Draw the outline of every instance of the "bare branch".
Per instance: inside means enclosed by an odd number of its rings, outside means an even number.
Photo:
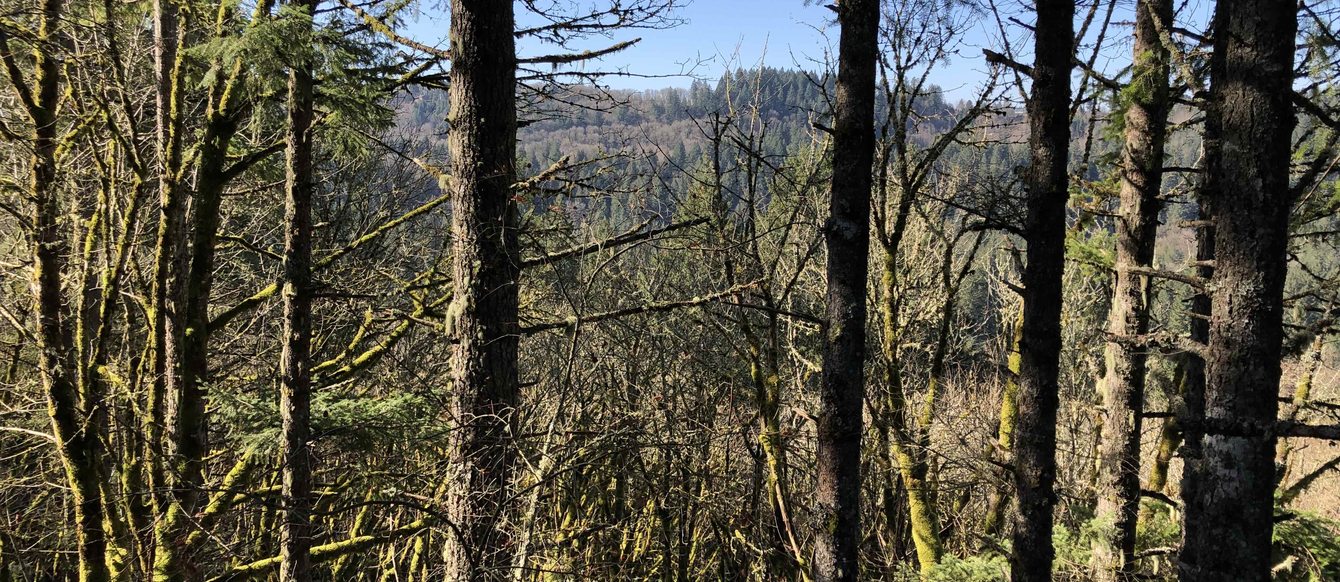
[[[668,311],[680,308],[697,306],[738,295],[758,285],[758,280],[740,285],[737,285],[722,291],[690,299],[662,302],[657,302],[584,316],[570,316],[562,321],[546,322],[523,327],[519,332],[528,335],[550,330],[573,329],[584,323],[591,323],[633,315]]]
[[[565,259],[593,253],[605,249],[632,243],[649,239],[664,233],[691,227],[708,222],[708,218],[698,218],[691,220],[678,222],[659,228],[643,231],[644,223],[626,233],[603,240],[524,260],[520,263],[522,268],[526,268],[548,264]]]

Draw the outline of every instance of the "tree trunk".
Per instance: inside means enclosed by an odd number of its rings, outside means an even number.
[[[184,292],[184,317],[185,325],[180,369],[182,394],[177,424],[178,430],[177,443],[183,479],[188,485],[180,497],[189,513],[199,509],[199,490],[204,484],[204,460],[208,453],[207,385],[209,380],[210,301],[212,292],[217,242],[224,191],[236,172],[230,169],[229,149],[242,115],[245,71],[241,57],[230,61],[219,59],[212,65],[219,68],[232,67],[229,76],[211,87],[202,135],[199,141],[193,197],[194,217],[190,230],[191,245]],[[268,18],[275,0],[262,0],[255,8],[247,27],[253,27]],[[232,24],[237,9],[225,6],[217,16],[216,29],[222,37]]]
[[[177,417],[177,445],[183,479],[189,490],[181,494],[188,511],[193,511],[198,506],[199,488],[204,484],[204,459],[208,453],[208,432],[205,385],[208,378],[209,303],[213,280],[214,259],[223,190],[227,183],[224,173],[229,143],[237,125],[231,118],[219,118],[214,100],[211,104],[203,137],[199,147],[194,206],[195,216],[191,230],[191,249],[184,298],[184,320],[185,324],[180,371],[182,395]]]
[[[1196,497],[1202,482],[1201,423],[1205,418],[1205,359],[1198,354],[1185,354],[1185,369],[1182,376],[1181,401],[1174,419],[1182,435],[1182,477],[1180,490],[1182,501],[1181,523],[1182,527],[1182,547],[1186,547],[1186,537],[1191,530],[1187,521],[1189,516],[1185,510]],[[1214,240],[1213,213],[1206,190],[1207,184],[1202,184],[1197,195],[1197,218],[1201,223],[1195,232],[1195,259],[1197,263],[1197,277],[1208,282],[1214,275]],[[1199,288],[1191,298],[1190,340],[1201,346],[1210,346],[1210,292],[1205,288]]]
[[[1006,364],[1006,373],[1005,384],[1002,390],[1000,409],[996,432],[996,440],[988,446],[987,457],[1003,464],[1008,463],[1014,447],[1014,436],[1017,425],[1018,413],[1018,393],[1021,359],[1020,350],[1023,313],[1021,309],[1011,325],[1011,332]],[[999,535],[1011,494],[1006,487],[998,486],[990,493],[981,529],[986,537]],[[996,471],[1003,482],[1009,475],[1004,471]]]
[[[1180,493],[1183,509],[1197,496],[1202,481],[1201,424],[1205,411],[1205,359],[1198,354],[1188,352],[1185,356],[1185,366],[1180,407],[1176,420],[1182,433],[1183,443],[1180,452],[1183,462],[1183,470],[1180,482]],[[1213,227],[1211,203],[1205,190],[1206,184],[1202,184],[1201,191],[1198,196],[1198,218],[1202,223],[1196,231],[1197,251],[1197,276],[1206,281],[1210,280],[1213,275],[1213,269],[1210,265],[1214,258],[1215,231]],[[1210,330],[1211,300],[1207,289],[1197,289],[1191,300],[1191,316],[1189,324],[1189,336],[1192,341],[1208,347]],[[1188,514],[1184,509],[1181,513],[1182,547],[1186,546],[1186,537],[1190,529],[1187,522]]]
[[[452,419],[460,425],[452,435],[451,452],[453,471],[448,513],[457,527],[445,550],[446,579],[468,581],[506,578],[510,562],[510,533],[502,529],[512,504],[508,489],[517,455],[511,443],[519,389],[518,354],[518,244],[513,185],[516,180],[515,153],[516,134],[514,13],[512,3],[483,0],[452,0],[451,9],[450,134],[454,294],[449,316],[454,333]]]
[[[1052,544],[1057,412],[1059,404],[1058,370],[1061,344],[1060,323],[1066,230],[1067,176],[1071,63],[1073,55],[1073,0],[1038,0],[1032,92],[1028,102],[1030,129],[1030,166],[1025,183],[1027,191],[1027,216],[1025,226],[1027,261],[1023,275],[1024,286],[1020,376],[1014,458],[1017,505],[1013,531],[1012,578],[1015,582],[1050,581],[1054,551]]]
[[[61,0],[46,0],[41,3],[40,21],[35,42],[32,92],[24,94],[24,103],[33,126],[29,189],[33,197],[32,232],[33,273],[31,281],[37,330],[38,363],[56,443],[71,495],[76,531],[80,582],[104,582],[110,578],[100,484],[101,449],[96,430],[85,420],[93,407],[101,407],[105,403],[81,398],[73,340],[66,322],[65,300],[61,281],[67,247],[60,231],[61,210],[58,197],[57,153],[60,143],[56,114],[61,96],[61,57],[56,52],[67,46],[60,29],[63,7]]]
[[[1094,546],[1093,563],[1097,580],[1127,580],[1133,574],[1137,523],[1140,499],[1140,452],[1146,376],[1146,349],[1121,340],[1148,334],[1150,277],[1131,273],[1132,269],[1152,266],[1157,229],[1168,102],[1169,53],[1158,36],[1158,24],[1172,21],[1172,0],[1141,0],[1137,2],[1132,79],[1123,92],[1126,99],[1125,124],[1125,144],[1122,154],[1120,200],[1116,225],[1117,242],[1113,298],[1109,314],[1108,331],[1113,337],[1107,344],[1103,399],[1106,416],[1102,425],[1097,516],[1101,524]]]
[[[1294,3],[1281,0],[1222,0],[1217,6],[1214,21],[1214,50],[1211,60],[1211,92],[1206,121],[1208,195],[1213,201],[1215,229],[1215,274],[1211,285],[1212,311],[1205,391],[1205,433],[1202,437],[1201,482],[1186,507],[1186,536],[1178,567],[1182,581],[1270,580],[1274,478],[1275,439],[1270,427],[1276,420],[1280,373],[1283,289],[1287,267],[1288,225],[1292,198],[1289,181],[1293,112],[1291,102],[1292,69],[1297,25]],[[1221,425],[1243,429],[1227,434],[1211,429]]]
[[[1169,473],[1172,461],[1184,441],[1182,427],[1175,415],[1174,416],[1166,419],[1160,429],[1155,449],[1155,455],[1149,473],[1145,488],[1152,492],[1167,493]],[[1173,374],[1172,382],[1175,392],[1168,395],[1168,399],[1171,407],[1176,408],[1179,401],[1184,401],[1187,390],[1187,371],[1189,354],[1183,354],[1177,358]],[[1138,520],[1147,521],[1157,514],[1166,514],[1168,507],[1164,505],[1142,508]]]
[[[833,172],[829,217],[824,232],[828,255],[827,321],[817,431],[816,543],[814,573],[817,581],[855,581],[859,575],[858,547],[860,540],[861,439],[863,430],[865,336],[870,204],[874,155],[874,99],[880,0],[840,0],[836,8],[841,29],[834,119]]]
[[[156,137],[159,208],[150,302],[152,316],[150,358],[151,383],[143,423],[147,445],[148,484],[155,522],[153,527],[154,577],[160,580],[179,580],[184,576],[180,544],[185,517],[176,498],[179,471],[168,470],[176,465],[179,449],[176,445],[181,392],[180,375],[180,350],[185,322],[180,318],[183,258],[182,231],[187,208],[178,183],[182,145],[178,112],[181,104],[180,65],[181,15],[176,4],[166,0],[156,0],[153,4],[156,118]]]
[[[311,523],[313,458],[309,449],[311,388],[311,296],[312,198],[314,190],[312,126],[314,107],[312,63],[305,56],[290,64],[287,103],[286,161],[283,274],[283,303],[284,325],[282,343],[281,400],[283,473],[281,498],[283,503],[280,551],[280,582],[305,582],[310,580],[313,527]],[[297,18],[308,18],[315,10],[317,0],[300,0],[296,7],[304,13]]]
[[[1305,366],[1296,383],[1292,399],[1281,420],[1292,422],[1297,420],[1299,415],[1312,399],[1313,384],[1322,362],[1326,336],[1324,330],[1316,333],[1309,350],[1300,358],[1300,362]],[[1288,482],[1292,472],[1292,459],[1295,448],[1292,442],[1283,441],[1277,444],[1276,461],[1276,485],[1281,488]]]

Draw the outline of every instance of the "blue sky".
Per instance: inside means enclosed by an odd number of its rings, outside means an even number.
[[[800,0],[697,0],[676,11],[683,23],[673,29],[628,31],[620,34],[620,39],[642,37],[641,42],[606,63],[626,66],[629,71],[654,75],[677,75],[684,72],[709,78],[719,77],[726,65],[747,67],[762,63],[780,67],[806,66],[816,68],[808,59],[821,59],[826,42],[821,31],[827,27],[832,12],[820,5],[807,6]],[[611,83],[631,88],[652,88],[668,86],[688,86],[691,77],[660,79],[619,78]]]
[[[832,12],[820,3],[801,0],[679,0],[685,4],[674,13],[683,23],[671,29],[618,31],[610,38],[594,38],[577,45],[577,49],[598,49],[617,42],[641,37],[641,42],[626,50],[586,66],[591,70],[622,70],[650,77],[607,77],[604,83],[612,87],[637,90],[688,86],[695,77],[716,80],[725,69],[765,64],[776,67],[818,69],[828,46],[836,43],[837,29],[832,23]],[[969,98],[984,79],[986,68],[981,55],[982,46],[1001,49],[995,22],[988,14],[977,14],[959,49],[959,56],[935,70],[930,79],[944,88],[950,99]],[[1113,75],[1129,61],[1129,23],[1133,0],[1118,0],[1104,55],[1095,64]],[[423,4],[416,16],[407,16],[408,35],[427,43],[446,46],[447,25],[444,2],[433,1]],[[1009,25],[1012,42],[1021,61],[1031,61],[1027,50],[1032,43],[1021,26]],[[1019,0],[996,0],[1003,12],[1031,22],[1031,16]],[[531,40],[518,47],[522,56],[554,53],[556,49]],[[558,5],[578,7],[607,6],[608,0],[550,0]],[[1204,17],[1209,0],[1187,0],[1182,6],[1193,15]],[[536,21],[518,3],[518,18],[523,26]],[[1077,27],[1088,11],[1083,5],[1077,11]]]
[[[832,12],[820,5],[807,5],[801,0],[681,0],[685,5],[672,13],[682,23],[674,28],[619,31],[609,38],[599,37],[578,44],[579,49],[597,49],[617,42],[641,38],[636,45],[587,68],[618,69],[651,77],[610,77],[609,84],[617,88],[650,89],[671,86],[688,86],[695,76],[715,79],[720,75],[728,61],[747,67],[763,62],[777,67],[793,67],[812,58],[822,58],[825,41],[820,30],[826,28]],[[409,37],[444,47],[447,28],[445,10],[430,3],[419,9],[417,16],[407,16]],[[522,55],[547,54],[556,50],[532,40],[522,44],[518,50]],[[523,25],[536,23],[518,4],[518,18]],[[600,0],[581,0],[575,6],[604,5]]]
[[[588,69],[621,70],[646,76],[606,77],[606,84],[615,88],[643,90],[670,87],[687,87],[695,77],[715,80],[728,68],[749,67],[761,64],[785,68],[819,69],[828,45],[836,43],[837,29],[832,22],[833,13],[818,2],[807,4],[802,0],[684,0],[684,5],[673,13],[682,23],[674,28],[619,31],[610,38],[594,38],[578,45],[578,49],[597,49],[620,41],[642,38],[633,47],[589,65]],[[431,3],[423,5],[416,15],[405,15],[408,36],[433,45],[446,46],[447,20],[444,7],[438,8]],[[960,86],[965,96],[980,80],[985,67],[981,64],[979,42],[963,48],[968,61],[941,68],[934,76],[935,81],[950,89]],[[532,40],[521,45],[518,50],[523,55],[548,54],[556,50]],[[581,0],[574,5],[602,4],[600,0]],[[518,4],[518,19],[526,23],[526,12]]]

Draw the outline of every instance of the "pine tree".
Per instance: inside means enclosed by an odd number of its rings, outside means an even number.
[[[855,581],[859,578],[861,450],[863,432],[865,336],[870,204],[874,155],[874,100],[880,0],[842,0],[836,6],[840,31],[837,91],[834,104],[833,169],[829,217],[823,230],[828,254],[827,318],[823,354],[823,367],[817,428],[816,546],[813,574],[821,582]]]
[[[1017,495],[1011,559],[1012,579],[1017,582],[1050,582],[1054,552],[1052,541],[1056,470],[1056,424],[1059,402],[1060,324],[1068,191],[1067,163],[1070,133],[1069,116],[1074,4],[1073,0],[1038,0],[1032,88],[1028,103],[1030,165],[1025,177],[1027,215],[1023,226],[1027,247],[1023,281],[1023,311],[1016,427],[1014,433],[1014,479]]]
[[[1292,76],[1297,22],[1294,3],[1278,0],[1221,0],[1215,10],[1210,96],[1206,120],[1207,195],[1212,201],[1215,237],[1209,339],[1198,474],[1202,480],[1187,503],[1184,547],[1179,558],[1179,577],[1188,582],[1219,580],[1270,580],[1272,556],[1275,432],[1280,376],[1284,284],[1287,270],[1288,227],[1293,194],[1289,183],[1292,131],[1295,123],[1292,105]]]

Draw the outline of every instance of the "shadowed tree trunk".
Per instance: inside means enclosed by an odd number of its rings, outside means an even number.
[[[214,280],[215,260],[224,191],[233,180],[259,158],[248,156],[243,162],[230,158],[230,148],[245,110],[253,104],[245,94],[247,70],[243,66],[244,59],[236,57],[217,59],[211,66],[230,69],[228,76],[213,83],[208,92],[205,122],[198,142],[194,188],[192,192],[193,219],[189,229],[190,253],[186,265],[186,283],[183,292],[185,325],[180,368],[182,397],[176,423],[178,452],[183,479],[189,486],[180,496],[188,514],[198,510],[201,502],[199,489],[204,485],[205,458],[208,454],[207,386],[209,379],[210,303]],[[225,38],[231,34],[237,7],[225,4],[216,17],[215,36]],[[268,19],[276,0],[261,0],[254,8],[246,28],[252,28]]]
[[[312,484],[313,460],[309,450],[311,389],[310,357],[311,349],[311,294],[312,198],[314,190],[312,128],[314,105],[312,64],[307,52],[299,48],[300,57],[290,64],[287,103],[286,159],[283,274],[283,302],[284,324],[282,344],[281,397],[283,475],[282,480],[283,521],[281,531],[280,582],[305,582],[311,579],[312,513]],[[299,0],[296,5],[300,12],[295,18],[310,18],[317,4],[316,0]],[[310,20],[304,26],[310,30]]]
[[[1109,342],[1106,347],[1106,373],[1103,396],[1105,412],[1099,466],[1099,499],[1097,515],[1102,524],[1094,546],[1093,563],[1097,580],[1126,580],[1133,574],[1137,519],[1140,499],[1140,451],[1146,375],[1146,349],[1126,340],[1147,334],[1149,327],[1150,278],[1131,271],[1152,266],[1157,229],[1168,102],[1169,53],[1159,38],[1157,23],[1172,21],[1172,0],[1141,0],[1137,2],[1131,83],[1123,90],[1125,100],[1125,143],[1122,153],[1120,200],[1116,225],[1117,242],[1113,298],[1108,321]]]
[[[450,314],[454,341],[451,417],[458,427],[452,434],[451,452],[453,467],[448,513],[456,528],[445,549],[446,579],[468,581],[505,578],[510,562],[510,536],[504,525],[511,503],[508,488],[515,462],[515,451],[511,445],[519,387],[518,356],[518,245],[513,186],[516,181],[515,150],[517,123],[515,100],[516,64],[513,3],[484,0],[452,0],[451,11],[450,135],[454,294]]]
[[[870,203],[875,144],[874,125],[874,99],[880,0],[841,0],[836,7],[840,27],[839,58],[834,109],[833,165],[830,213],[824,232],[828,255],[827,319],[817,431],[816,543],[814,573],[818,581],[856,581],[859,571],[861,461],[860,455],[863,426],[865,333]]]
[[[61,142],[57,114],[61,98],[62,52],[69,46],[60,27],[64,6],[62,0],[45,0],[39,4],[38,28],[33,43],[33,78],[21,79],[6,34],[0,31],[0,53],[20,101],[32,125],[28,189],[32,199],[31,230],[33,314],[37,324],[38,367],[45,392],[52,431],[71,496],[79,565],[78,579],[82,582],[103,582],[110,579],[100,482],[101,449],[96,429],[86,419],[101,416],[93,410],[106,404],[80,393],[77,358],[68,325],[61,279],[67,250],[60,226],[63,214],[58,197],[58,152]]]
[[[1067,168],[1069,138],[1070,75],[1072,59],[1074,2],[1070,0],[1038,0],[1037,11],[1032,92],[1028,100],[1030,164],[1026,177],[1027,216],[1024,228],[1027,245],[1027,262],[1023,273],[1024,293],[1014,458],[1017,505],[1013,530],[1012,579],[1016,582],[1043,582],[1050,581],[1054,551],[1052,544],[1053,509],[1056,502],[1054,487],[1056,472],[1056,422],[1059,403],[1058,379],[1060,347],[1061,286],[1066,232]]]
[[[1215,231],[1215,267],[1211,290],[1210,340],[1207,361],[1199,483],[1186,505],[1186,535],[1179,561],[1179,574],[1183,581],[1270,580],[1273,505],[1275,436],[1269,428],[1277,418],[1282,330],[1282,304],[1291,199],[1289,184],[1290,138],[1294,123],[1290,96],[1296,29],[1295,4],[1284,0],[1222,0],[1214,16],[1214,51],[1211,60],[1211,93],[1206,117],[1207,193],[1213,204]],[[1231,426],[1233,435],[1218,431]]]
[[[237,91],[233,90],[240,71],[236,68],[227,82],[220,82],[211,88],[205,126],[200,140],[195,187],[193,194],[195,216],[190,231],[191,242],[184,294],[184,333],[181,362],[181,388],[183,392],[177,420],[177,439],[184,481],[193,484],[196,490],[204,481],[204,458],[208,453],[207,425],[205,416],[206,400],[203,384],[207,381],[208,365],[209,303],[213,280],[214,258],[223,191],[228,181],[225,174],[229,144],[237,128],[237,121],[231,104]],[[198,499],[198,491],[188,491],[182,496],[189,511],[194,511]],[[225,16],[220,16],[219,28],[226,26]]]
[[[1311,399],[1314,382],[1322,363],[1326,337],[1326,333],[1323,331],[1316,334],[1307,352],[1299,358],[1304,367],[1295,385],[1291,401],[1281,416],[1281,420],[1292,422],[1296,421]],[[1276,482],[1278,487],[1283,488],[1289,482],[1293,469],[1292,456],[1296,451],[1295,444],[1287,441],[1282,441],[1277,444],[1276,461]],[[1283,492],[1280,497],[1281,504],[1285,503]]]
[[[1180,481],[1180,494],[1184,508],[1196,496],[1201,482],[1201,424],[1205,410],[1206,362],[1200,354],[1185,353],[1184,375],[1181,388],[1181,405],[1175,418],[1184,444],[1179,451],[1183,461],[1182,477]],[[1198,224],[1196,232],[1197,277],[1204,281],[1210,281],[1213,276],[1212,262],[1214,258],[1215,232],[1213,225],[1211,203],[1206,189],[1209,185],[1203,183],[1198,194]],[[1205,347],[1209,343],[1211,304],[1208,288],[1196,289],[1191,301],[1191,316],[1188,327],[1190,340]],[[1181,511],[1182,545],[1188,532],[1186,511]],[[1205,137],[1207,141],[1211,134],[1207,127]]]
[[[1170,464],[1178,452],[1183,442],[1183,432],[1176,416],[1166,419],[1160,429],[1155,448],[1155,455],[1150,468],[1145,488],[1149,491],[1168,494]],[[1176,391],[1168,394],[1169,405],[1175,408],[1184,401],[1187,390],[1187,378],[1188,354],[1183,354],[1177,357],[1170,386]],[[1169,507],[1165,504],[1153,506],[1142,506],[1138,521],[1147,521],[1157,513],[1166,514]]]

